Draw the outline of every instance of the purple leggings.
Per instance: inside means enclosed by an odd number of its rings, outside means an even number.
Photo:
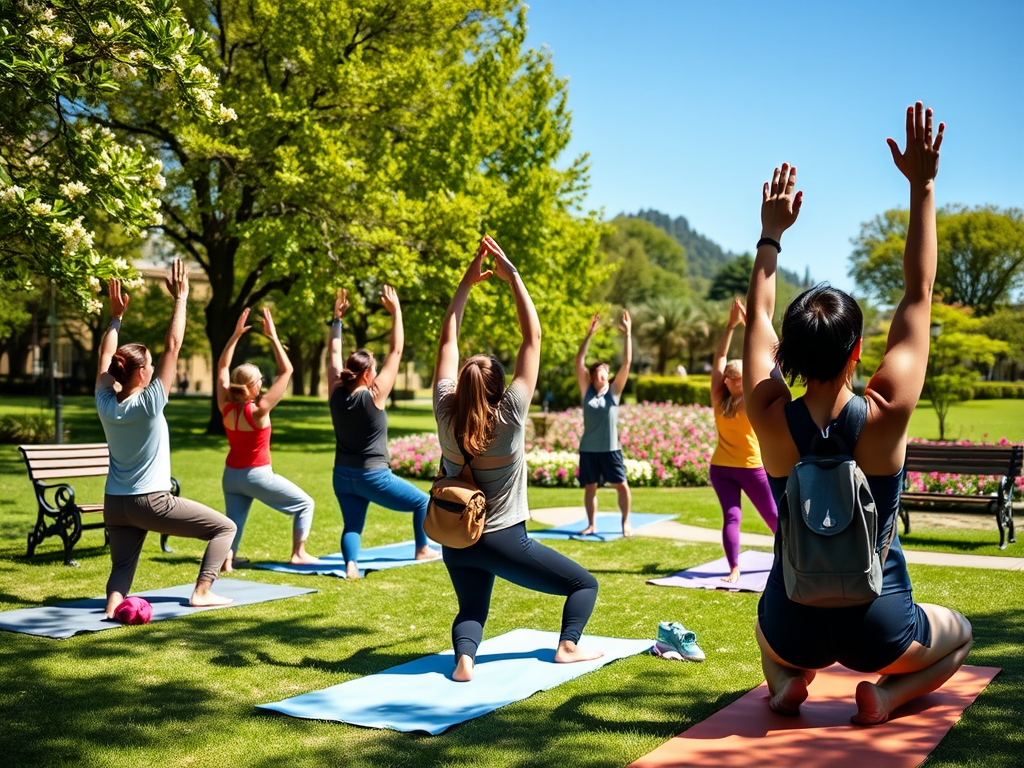
[[[738,562],[739,550],[741,511],[741,491],[745,492],[773,534],[777,528],[778,514],[764,468],[745,468],[711,465],[709,471],[709,479],[719,499],[723,512],[723,546],[730,568],[735,568]]]

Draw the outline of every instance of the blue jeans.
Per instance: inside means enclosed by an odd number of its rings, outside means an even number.
[[[429,499],[427,495],[406,480],[396,477],[390,469],[367,470],[335,466],[333,473],[333,485],[342,513],[344,524],[341,547],[345,562],[358,561],[361,544],[361,534],[364,527],[368,505],[372,502],[387,509],[412,513],[416,549],[426,546],[428,541],[423,526]]]
[[[237,554],[253,499],[257,500],[274,509],[294,517],[293,529],[301,531],[303,542],[308,536],[314,515],[314,500],[292,482],[274,473],[270,465],[240,469],[225,467],[222,482],[227,517],[235,523],[237,528],[231,547],[232,551]]]

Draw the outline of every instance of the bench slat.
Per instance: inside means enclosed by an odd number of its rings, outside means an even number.
[[[29,463],[29,470],[34,473],[39,470],[56,469],[65,469],[71,472],[75,471],[80,468],[109,467],[109,457],[82,457],[84,458],[66,459],[52,459],[34,460]]]
[[[65,469],[46,469],[33,473],[32,479],[37,480],[60,478],[85,477],[90,476],[102,476],[108,474],[108,466],[104,465],[101,467],[94,467],[80,468],[70,473]]]
[[[56,450],[28,451],[24,452],[26,460],[31,463],[39,460],[58,459],[70,459],[100,457],[109,457],[109,451],[105,448],[88,448],[80,450]]]

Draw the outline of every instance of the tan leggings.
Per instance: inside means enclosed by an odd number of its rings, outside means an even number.
[[[128,596],[146,535],[150,531],[179,537],[192,538],[208,541],[197,581],[214,582],[229,551],[237,526],[225,516],[206,506],[194,501],[177,497],[167,491],[142,495],[106,495],[104,502],[104,521],[109,539],[112,567],[106,590],[108,596],[114,592]]]

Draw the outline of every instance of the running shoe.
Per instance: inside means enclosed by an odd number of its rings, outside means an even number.
[[[667,646],[666,651],[670,649],[678,654],[682,659],[690,661],[705,661],[705,654],[696,642],[696,636],[694,632],[688,630],[678,622],[660,622],[658,628],[657,641],[660,645]]]

